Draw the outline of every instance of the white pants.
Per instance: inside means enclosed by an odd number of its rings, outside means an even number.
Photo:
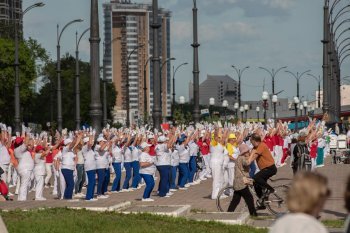
[[[210,163],[213,181],[212,186],[212,193],[211,197],[212,199],[216,199],[221,188],[222,188],[224,176],[223,171],[223,161],[221,160],[211,160]]]
[[[18,197],[18,201],[26,201],[27,199],[28,187],[30,186],[32,171],[30,170],[24,170],[20,172],[19,171],[20,181],[20,185]]]
[[[311,158],[311,171],[314,171],[316,167],[316,158]]]
[[[53,195],[57,195],[60,199],[60,196],[58,195],[59,187],[58,188],[59,184],[59,173],[55,168],[55,166],[52,166],[53,170],[54,184],[53,191]]]
[[[18,176],[16,168],[11,164],[10,163],[9,170],[7,180],[8,184],[12,184],[12,185],[16,186],[17,182],[17,178]]]
[[[279,167],[281,165],[281,161],[283,154],[283,150],[282,146],[280,146],[276,145],[275,147],[274,145],[274,158],[276,166]]]
[[[46,174],[45,181],[45,185],[49,185],[47,184],[49,183],[52,176],[52,172],[53,168],[52,167],[52,163],[46,163]]]
[[[235,166],[231,164],[229,164],[227,168],[225,170],[225,177],[223,187],[229,186],[233,186],[234,176],[234,172]]]
[[[208,155],[203,155],[202,157],[204,161],[204,167],[200,175],[200,178],[205,178],[207,176],[211,175],[210,161],[211,157],[209,153]]]
[[[35,199],[38,199],[43,198],[44,181],[45,175],[35,175],[36,186],[35,189],[36,193],[35,194]]]
[[[66,183],[63,175],[60,168],[59,173],[59,189],[58,196],[60,199],[64,199],[64,194],[66,186]]]
[[[8,184],[9,182],[8,183],[8,178],[9,164],[0,164],[0,166],[4,171],[4,172],[1,176],[1,178],[4,182]]]

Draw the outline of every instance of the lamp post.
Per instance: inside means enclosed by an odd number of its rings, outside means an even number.
[[[245,110],[243,106],[240,106],[241,118],[242,123],[244,120],[244,116],[243,115]]]
[[[295,74],[290,71],[284,71],[287,73],[291,74],[297,81],[297,96],[298,98],[300,97],[299,93],[300,95],[299,91],[300,93],[300,80],[303,76],[305,74],[311,71],[309,70],[305,71],[302,73],[300,75],[298,71],[296,74]]]
[[[321,101],[320,103],[321,99],[320,101],[321,97],[321,93],[320,95],[321,91],[321,78],[319,75],[318,77],[314,75],[309,73],[310,74],[306,74],[311,77],[312,77],[317,81],[318,85],[318,106],[316,107],[320,108],[321,106]]]
[[[67,27],[74,23],[80,22],[84,21],[81,19],[77,19],[69,22],[65,25],[61,31],[59,31],[59,26],[57,23],[57,71],[56,69],[57,75],[57,115],[58,113],[57,120],[58,130],[61,131],[62,129],[62,98],[61,79],[61,70],[60,51],[60,41],[62,34]]]
[[[262,96],[264,111],[264,115],[265,129],[267,129],[267,111],[268,105],[267,101],[269,97],[269,93],[267,91],[263,91]]]
[[[14,90],[15,100],[15,114],[14,118],[15,128],[15,132],[20,132],[21,130],[20,121],[21,123],[20,110],[21,106],[20,105],[20,97],[19,70],[19,48],[18,27],[18,23],[16,20],[14,25],[15,27],[15,60],[14,64],[15,70],[15,86]],[[20,16],[21,17],[17,20],[22,22],[24,14],[26,13],[32,9],[38,7],[42,7],[46,5],[42,2],[38,2],[26,8]]]
[[[308,102],[307,101],[303,101],[304,112],[305,118],[307,115]]]
[[[275,94],[275,78],[278,73],[279,72],[283,69],[287,68],[287,66],[282,66],[284,67],[281,67],[275,71],[273,68],[271,71],[264,67],[258,67],[263,70],[264,70],[269,73],[272,79],[272,94]]]
[[[299,130],[298,129],[298,105],[300,102],[299,98],[296,96],[295,96],[293,100],[294,104],[295,114],[295,131]]]
[[[245,116],[245,120],[247,123],[247,113],[249,109],[249,105],[247,104],[244,105]]]
[[[304,107],[302,103],[300,102],[299,106],[300,114],[301,118],[303,115],[303,111]]]
[[[136,53],[134,52],[145,45],[142,44],[138,44],[130,53],[128,56],[127,61],[127,77],[126,82],[126,107],[127,113],[126,126],[129,127],[130,127],[130,96],[129,91],[130,93],[129,86],[130,88],[129,79],[129,61],[133,53]]]
[[[260,107],[258,106],[257,105],[256,109],[258,122],[260,122],[259,114],[260,110]]]
[[[78,39],[78,32],[76,32],[76,66],[75,85],[75,103],[76,101],[75,108],[75,115],[76,129],[79,130],[80,128],[81,119],[80,116],[80,75],[79,56],[79,45],[82,38],[90,29],[91,28],[89,28],[85,30]]]
[[[173,91],[172,96],[173,94],[172,105],[172,112],[171,116],[172,115],[174,114],[175,104],[175,94],[176,96],[175,91],[175,77],[176,73],[180,67],[187,65],[189,64],[186,62],[184,63],[183,63],[176,67],[176,70],[173,65]]]
[[[249,66],[246,67],[242,69],[243,70],[237,68],[236,66],[232,65],[232,67],[236,72],[238,76],[239,83],[238,86],[239,84],[238,91],[238,102],[240,106],[241,104],[241,79],[242,75],[245,70],[249,69]]]
[[[234,105],[235,113],[236,118],[238,119],[238,115],[239,103],[236,102]]]
[[[200,71],[199,70],[198,53],[198,49],[200,45],[198,42],[198,31],[197,26],[198,28],[197,16],[197,12],[198,10],[196,4],[196,0],[193,0],[193,44],[191,45],[193,48],[194,52],[193,73],[193,98],[194,104],[193,115],[194,121],[195,123],[199,122],[200,118],[199,101],[199,75]]]
[[[272,98],[272,100],[274,108],[274,126],[276,129],[277,123],[276,108],[276,103],[278,102],[278,98],[277,95],[273,95]]]
[[[161,64],[160,69],[160,74],[161,82],[160,80],[161,91],[162,89],[161,93],[161,97],[162,97],[163,91],[167,89],[166,87],[164,88],[162,87],[163,83],[163,77],[162,72],[163,74],[163,68],[165,67],[165,63],[166,65],[169,61],[173,61],[177,59],[173,57],[172,58],[168,58]],[[162,101],[164,100],[164,98],[161,98],[161,110],[163,105]],[[165,98],[165,99],[165,106],[167,102],[167,98]],[[166,81],[166,78],[165,79]]]
[[[212,109],[212,108],[215,104],[215,99],[214,98],[210,98],[209,101],[209,114],[212,119],[212,111],[211,113]]]
[[[147,124],[148,119],[147,121],[148,116],[147,118],[148,113],[147,108],[148,103],[147,98],[147,77],[146,79],[147,75],[147,66],[149,62],[152,58],[153,57],[149,57],[144,65],[144,90],[143,88],[144,92],[144,123]]]
[[[223,100],[222,105],[222,106],[224,109],[224,121],[226,124],[227,113],[228,101],[227,100]]]
[[[181,113],[184,114],[183,110],[183,106],[185,102],[185,97],[184,96],[180,96],[179,99],[179,103],[181,107]]]

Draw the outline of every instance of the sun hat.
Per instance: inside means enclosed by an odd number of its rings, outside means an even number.
[[[242,155],[247,152],[249,152],[249,148],[248,145],[244,144],[241,144],[239,147],[240,155]]]
[[[140,147],[142,150],[146,148],[151,146],[151,144],[146,143],[148,142],[144,142],[142,143],[141,143]]]
[[[236,135],[232,133],[230,134],[228,139],[236,139]]]
[[[97,142],[102,142],[100,141],[106,142],[107,140],[103,137],[99,137],[97,140]]]
[[[84,143],[90,142],[88,141],[90,140],[89,137],[85,137],[83,140]]]
[[[64,140],[64,145],[66,146],[71,143],[73,142],[72,139],[69,138]]]
[[[35,152],[37,152],[37,153],[42,150],[44,150],[44,147],[40,145],[37,145],[35,148]]]
[[[162,137],[161,135],[158,139],[158,142],[164,142],[168,139],[166,137],[162,135]]]

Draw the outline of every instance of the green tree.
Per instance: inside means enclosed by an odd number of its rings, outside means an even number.
[[[41,124],[46,125],[46,122],[57,120],[57,90],[56,86],[57,82],[56,66],[56,62],[49,62],[43,69],[43,73],[45,77],[44,82],[46,83],[35,99],[35,115],[32,119]],[[75,127],[75,58],[67,54],[61,60],[61,69],[62,105],[63,128],[74,129]],[[90,64],[86,62],[80,61],[80,101],[81,123],[90,125],[89,107],[91,98],[90,97],[91,84],[90,81]],[[111,111],[115,105],[116,95],[115,89],[113,83],[107,83],[107,105],[108,119],[112,119]],[[102,97],[102,81],[101,83],[101,99]]]
[[[38,74],[36,65],[36,61],[42,61],[44,64],[48,59],[48,57],[45,49],[43,49],[39,43],[30,38],[27,40],[19,41],[19,73],[20,87],[21,115],[24,121],[26,118],[30,118],[32,114],[31,110],[32,102],[34,95],[33,84],[36,79]],[[13,40],[0,38],[0,59],[1,63],[0,72],[0,121],[9,124],[13,124],[14,114],[14,95],[15,73],[15,67],[13,66],[15,59],[15,45]]]

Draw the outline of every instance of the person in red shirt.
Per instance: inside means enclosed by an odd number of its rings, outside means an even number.
[[[209,133],[204,130],[202,130],[200,136],[200,137],[197,143],[199,147],[200,153],[204,161],[205,165],[205,167],[200,175],[200,179],[202,180],[206,180],[207,178],[211,178],[211,169],[209,163],[210,165],[210,139],[209,141],[210,136]]]
[[[148,152],[150,156],[156,156],[155,147],[157,143],[156,142],[155,136],[152,134],[151,133],[148,137],[148,144],[151,144],[149,152]]]
[[[50,180],[52,176],[52,171],[53,167],[52,169],[53,163],[53,153],[51,150],[46,157],[46,171],[45,184],[45,188],[49,188],[50,184]]]

